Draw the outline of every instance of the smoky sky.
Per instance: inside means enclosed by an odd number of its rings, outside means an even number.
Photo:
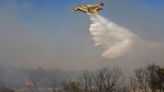
[[[23,0],[20,5],[15,0],[4,2],[0,7],[0,65],[7,65],[20,66],[34,68],[41,66],[47,68],[59,68],[72,70],[91,69],[96,69],[105,66],[119,66],[126,70],[127,70],[143,66],[153,62],[164,66],[163,59],[164,51],[163,46],[164,36],[163,38],[164,30],[164,21],[163,14],[164,8],[162,3],[161,5],[162,0],[157,1],[151,0],[150,1],[146,0],[141,1],[131,0],[114,0],[104,1],[106,5],[104,11],[102,11],[101,15],[119,25],[129,30],[145,42],[139,42],[134,45],[129,52],[122,56],[114,59],[101,58],[101,54],[103,51],[101,47],[95,47],[89,31],[90,21],[89,16],[82,14],[72,14],[71,9],[77,5],[73,4],[63,5],[59,2],[62,11],[57,12],[52,8],[58,7],[56,6],[50,7],[46,6],[42,8],[38,8],[38,6],[31,1]],[[150,43],[157,43],[161,45],[155,48],[148,47]]]

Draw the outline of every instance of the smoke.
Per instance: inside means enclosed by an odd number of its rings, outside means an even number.
[[[144,55],[148,55],[148,53],[152,53],[150,52],[158,49],[156,48],[162,48],[163,45],[159,44],[160,43],[146,41],[142,39],[128,30],[128,29],[122,27],[116,24],[111,21],[110,21],[99,15],[92,15],[90,14],[91,19],[92,23],[90,26],[90,29],[91,35],[94,37],[92,38],[95,42],[95,46],[100,46],[105,49],[105,50],[102,55],[104,57],[112,59],[112,58],[116,58],[123,55],[127,52],[133,54],[130,52],[135,52],[135,58],[138,55],[143,54],[143,50],[145,52],[149,52]]]
[[[103,54],[101,55],[104,57],[111,58],[115,58],[122,55],[123,53],[128,51],[131,46],[134,42],[134,40],[136,37],[135,35],[128,30],[110,21],[109,21],[101,16],[99,15],[90,15],[92,23],[90,26],[90,30],[92,37],[93,35],[93,39],[95,42],[95,46],[102,46],[105,50]]]

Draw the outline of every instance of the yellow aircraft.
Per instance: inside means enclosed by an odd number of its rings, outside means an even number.
[[[77,7],[73,8],[73,12],[76,12],[74,13],[78,12],[89,13],[93,14],[97,14],[101,11],[99,10],[103,10],[104,4],[103,2],[100,3],[95,5],[91,4],[81,5]]]

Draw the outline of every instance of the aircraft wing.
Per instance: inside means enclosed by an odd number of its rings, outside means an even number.
[[[87,13],[88,11],[87,7],[82,6],[84,7],[81,6],[79,7],[73,8],[73,12],[82,12]]]
[[[80,10],[85,12],[89,12],[88,11],[86,7],[79,7]]]
[[[91,9],[94,9],[98,7],[97,5],[93,5],[87,8]]]
[[[89,8],[94,7],[94,5],[90,4],[85,5]]]
[[[90,12],[94,14],[98,14],[100,10],[98,6],[94,6],[89,8]]]

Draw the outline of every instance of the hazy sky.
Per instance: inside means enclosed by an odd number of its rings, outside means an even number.
[[[130,52],[121,57],[113,59],[101,58],[102,51],[103,51],[101,47],[95,47],[89,31],[90,21],[89,16],[82,14],[72,14],[72,8],[78,5],[82,2],[87,3],[97,3],[101,0],[0,0],[0,64],[5,65],[9,65],[31,67],[35,68],[41,66],[47,68],[59,68],[73,70],[89,69],[93,69],[98,68],[104,66],[120,66],[126,70],[146,65],[151,62],[154,62],[158,64],[164,65],[164,51],[163,47],[164,37],[164,0],[103,0],[105,4],[105,8],[100,14],[109,20],[114,22],[119,25],[128,29],[133,33],[142,39],[148,42],[159,43],[161,47],[147,49],[147,43],[144,43],[145,45],[136,44]]]

